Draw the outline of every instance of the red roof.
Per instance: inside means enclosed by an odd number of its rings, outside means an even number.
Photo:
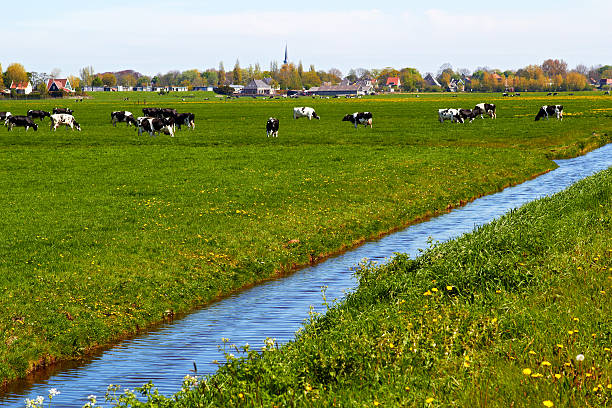
[[[68,84],[68,80],[67,78],[65,79],[49,79],[47,85],[47,89],[51,90],[50,89],[54,82],[59,90],[64,90],[68,92],[74,92],[71,88],[66,88],[67,82]]]
[[[386,85],[390,85],[399,86],[399,81],[400,83],[399,77],[388,77],[387,80]]]
[[[15,84],[13,81],[11,84],[10,89],[23,90],[25,90],[28,86],[30,84],[29,81],[27,82],[20,82],[15,85]]]

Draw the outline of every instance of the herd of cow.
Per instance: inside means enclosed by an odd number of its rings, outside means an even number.
[[[450,120],[451,122],[462,123],[469,119],[470,124],[477,116],[483,118],[485,114],[494,119],[496,118],[496,108],[495,104],[483,103],[475,105],[474,109],[450,108],[438,110],[439,121],[442,123],[446,120]],[[563,119],[563,105],[543,105],[540,108],[535,118],[535,122],[543,118],[549,119],[549,117],[554,115],[559,120]]]
[[[139,136],[145,131],[153,136],[157,133],[163,133],[174,137],[176,127],[181,130],[181,125],[185,125],[191,129],[195,129],[195,115],[191,113],[178,113],[175,109],[165,108],[142,108],[144,116],[135,118],[130,111],[115,111],[111,113],[111,122],[115,127],[117,122],[125,122],[128,126],[133,125],[137,128]],[[26,115],[13,115],[9,112],[0,112],[0,120],[3,120],[9,131],[15,126],[24,127],[26,131],[30,128],[37,130],[38,126],[33,120],[37,118],[42,121],[45,117],[49,117],[51,122],[51,129],[55,131],[59,126],[64,125],[68,128],[82,130],[79,124],[74,118],[72,109],[67,108],[54,108],[52,113],[40,110],[29,110]],[[438,119],[442,123],[446,120],[458,123],[463,123],[467,120],[471,122],[479,115],[482,119],[486,114],[491,118],[496,119],[496,104],[484,103],[479,103],[472,109],[452,108],[438,109]],[[349,121],[357,128],[358,124],[373,127],[372,121],[373,117],[371,112],[356,112],[344,116],[342,121]],[[544,105],[539,110],[535,118],[536,121],[555,115],[558,120],[563,120],[563,105]],[[306,117],[310,120],[320,118],[312,107],[294,107],[293,112],[293,118]],[[268,137],[278,137],[279,123],[278,118],[270,117],[266,124],[266,130]]]
[[[163,133],[174,137],[176,126],[180,131],[181,125],[185,125],[191,129],[195,129],[195,114],[191,113],[178,113],[175,109],[167,108],[143,108],[142,111],[145,116],[134,118],[133,114],[128,111],[115,111],[111,113],[111,121],[114,127],[117,122],[125,122],[129,127],[132,123],[137,129],[139,135],[146,132],[153,136],[157,133]]]
[[[37,118],[42,121],[45,117],[49,117],[51,122],[51,129],[55,131],[59,126],[64,125],[73,129],[81,130],[81,127],[72,114],[72,110],[68,108],[54,108],[52,115],[50,112],[39,110],[29,110],[26,115],[14,115],[10,112],[0,112],[0,120],[4,120],[5,125],[10,132],[15,126],[24,127],[26,131],[30,128],[33,128],[35,132],[39,127],[33,120]]]

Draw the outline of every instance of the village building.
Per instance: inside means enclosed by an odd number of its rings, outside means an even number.
[[[49,93],[55,92],[59,92],[64,91],[68,93],[73,93],[74,91],[70,83],[69,79],[65,78],[66,79],[49,79],[47,83],[47,89]]]
[[[274,93],[271,85],[264,80],[255,79],[248,83],[242,90],[242,95],[271,95]]]
[[[437,80],[437,79],[433,77],[431,73],[428,73],[423,79],[428,85],[433,86],[441,87],[441,85]]]
[[[386,87],[387,85],[389,91],[392,92],[393,92],[401,86],[400,78],[398,77],[388,77],[386,81]]]
[[[24,82],[14,83],[16,82],[12,81],[10,86],[10,90],[13,91],[13,90],[18,94],[22,94],[27,95],[29,94],[34,90],[30,81]]]
[[[333,85],[329,82],[324,83],[318,87],[313,87],[306,91],[307,94],[315,94],[323,96],[335,96],[358,95],[362,95],[371,94],[373,91],[373,87],[371,83],[363,82],[359,82],[351,84],[348,80],[342,80],[338,85]]]

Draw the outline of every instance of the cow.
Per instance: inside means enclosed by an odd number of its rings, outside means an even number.
[[[438,111],[440,124],[444,122],[444,120],[449,120],[452,122],[459,122],[463,123],[463,119],[460,118],[458,109],[446,108],[448,109],[439,109]]]
[[[545,105],[540,108],[534,120],[537,121],[544,117],[548,120],[550,115],[555,115],[558,120],[563,120],[563,105]]]
[[[474,119],[475,119],[477,115],[475,114],[473,110],[469,109],[460,109],[462,108],[458,109],[458,116],[462,124],[463,123],[464,123],[467,118],[471,124]]]
[[[137,124],[134,118],[132,113],[128,111],[115,111],[111,113],[111,120],[112,124],[116,127],[116,123],[119,122],[126,122],[127,126],[130,126],[130,124],[134,124],[135,127]]]
[[[146,118],[147,117],[156,117],[161,114],[161,108],[142,108],[142,111]]]
[[[267,136],[278,137],[279,124],[279,120],[276,118],[270,117],[267,121],[266,126]]]
[[[343,117],[342,121],[349,121],[354,124],[355,129],[357,129],[359,123],[367,127],[368,125],[372,128],[372,112],[356,112],[352,114],[348,114]]]
[[[170,135],[172,137],[174,137],[174,121],[164,118],[144,117],[140,117],[137,119],[138,125],[138,133],[140,136],[143,132],[147,132],[153,137],[156,133],[162,133]]]
[[[38,118],[42,121],[45,117],[50,117],[50,113],[46,111],[38,110],[28,110],[27,115],[29,117],[33,119]]]
[[[475,116],[480,115],[482,119],[483,118],[483,114],[488,114],[492,119],[496,118],[496,108],[495,104],[483,103],[479,103],[481,104],[477,104],[473,110]]]
[[[11,131],[15,126],[24,127],[26,131],[31,127],[37,132],[38,126],[33,120],[33,119],[27,116],[19,115],[11,115],[6,119],[5,124],[7,125],[8,131]]]
[[[53,114],[67,114],[71,115],[73,114],[73,110],[69,108],[53,108]]]
[[[70,127],[73,131],[76,127],[76,130],[81,131],[81,128],[79,124],[71,114],[54,114],[50,115],[51,125],[50,129],[54,131],[60,126],[65,125],[67,129]]]
[[[9,117],[12,116],[12,113],[8,111],[4,112],[0,112],[0,120],[5,121],[5,125],[8,123],[6,122]]]
[[[316,113],[314,109],[310,107],[295,107],[293,111],[293,118],[296,119],[302,117],[307,117],[310,121],[313,118],[320,120],[320,118]]]
[[[181,129],[181,125],[185,124],[188,128],[192,129],[195,129],[195,114],[191,113],[179,113],[174,116],[175,123],[179,130]]]

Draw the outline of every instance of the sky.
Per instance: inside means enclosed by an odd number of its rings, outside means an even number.
[[[531,64],[540,64],[548,58],[565,60],[571,69],[577,65],[612,64],[612,1],[608,0],[480,2],[438,1],[335,1],[311,0],[305,1],[269,0],[262,2],[236,0],[230,1],[106,0],[101,2],[29,0],[26,7],[15,1],[3,6],[3,22],[0,26],[0,37],[4,39],[0,59],[3,71],[12,63],[21,63],[27,71],[50,72],[59,68],[61,76],[78,75],[81,68],[91,65],[96,73],[132,69],[146,75],[178,70],[217,68],[222,61],[226,70],[232,70],[237,60],[242,68],[259,63],[262,69],[268,69],[272,61],[282,62],[286,45],[290,61],[296,64],[301,61],[306,69],[313,64],[318,71],[336,68],[346,75],[351,68],[417,68],[423,75],[427,72],[436,73],[442,64],[449,64],[456,70],[483,67],[515,70]]]

